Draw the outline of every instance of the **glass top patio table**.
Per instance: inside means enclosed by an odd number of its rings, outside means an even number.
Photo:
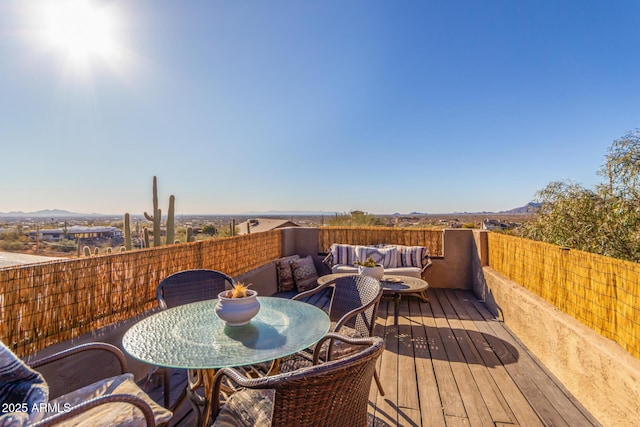
[[[259,313],[245,326],[226,326],[224,322],[215,315],[214,308],[219,300],[210,300],[183,305],[159,312],[140,321],[130,328],[123,337],[123,346],[126,352],[136,359],[151,364],[166,367],[188,369],[213,369],[240,366],[270,361],[293,354],[314,344],[330,330],[330,320],[326,313],[311,304],[287,299],[270,297],[258,297],[261,307]]]

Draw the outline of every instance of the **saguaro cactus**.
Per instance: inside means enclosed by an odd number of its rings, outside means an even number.
[[[144,213],[145,218],[153,223],[153,243],[154,247],[160,246],[162,245],[161,232],[161,222],[162,220],[161,211],[158,207],[157,178],[155,175],[153,178],[153,214]],[[172,194],[169,199],[169,205],[167,221],[167,235],[166,240],[167,244],[173,243],[175,236],[175,198]]]
[[[153,214],[151,215],[144,211],[145,218],[153,223],[153,239],[154,247],[161,246],[161,211],[158,207],[157,182],[157,178],[155,175],[153,178]]]
[[[132,241],[131,240],[130,216],[130,214],[129,213],[125,213],[124,216],[124,248],[127,250],[131,250]]]
[[[175,237],[175,197],[172,195],[170,195],[169,200],[169,206],[168,210],[167,219],[166,230],[167,228],[166,237],[166,244],[170,244],[174,243]]]

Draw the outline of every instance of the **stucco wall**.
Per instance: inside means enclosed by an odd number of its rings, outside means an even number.
[[[473,285],[472,266],[472,261],[476,255],[473,237],[473,231],[468,229],[445,229],[443,235],[443,252],[444,256],[441,258],[434,258],[432,267],[427,270],[425,277],[431,287],[440,288],[471,289]]]
[[[625,426],[640,425],[640,360],[633,357],[613,341],[603,337],[518,284],[508,279],[489,267],[483,267],[482,272],[483,283],[476,283],[476,287],[483,287],[487,306],[494,312],[589,411],[605,426]]]

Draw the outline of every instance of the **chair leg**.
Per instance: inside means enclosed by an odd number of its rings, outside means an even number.
[[[379,391],[381,396],[383,396],[385,395],[378,373],[376,369],[374,372],[374,378]]]
[[[164,368],[163,379],[163,391],[164,403],[164,407],[168,409],[171,407],[170,384],[170,377],[171,373],[169,368]]]

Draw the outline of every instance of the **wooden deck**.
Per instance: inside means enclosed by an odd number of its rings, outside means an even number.
[[[394,326],[393,302],[383,298],[378,315],[377,335],[385,337],[386,348],[379,362],[379,369],[386,396],[381,396],[373,383],[369,403],[369,425],[376,426],[577,426],[600,425],[520,342],[500,321],[496,320],[469,291],[432,289],[428,293],[431,302],[423,303],[412,297],[401,300],[399,324]],[[191,426],[195,422],[189,404],[185,402],[177,409],[170,426]],[[173,372],[173,395],[177,396],[185,384],[184,372]],[[328,307],[329,297],[320,296],[309,302],[324,308]],[[149,393],[162,404],[161,386]]]

